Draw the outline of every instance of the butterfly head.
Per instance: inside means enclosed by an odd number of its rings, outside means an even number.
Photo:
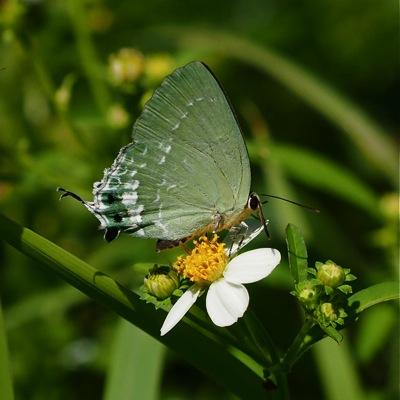
[[[259,209],[261,202],[259,197],[256,193],[252,192],[253,193],[250,193],[247,204],[247,207],[253,211],[255,211],[258,209]]]

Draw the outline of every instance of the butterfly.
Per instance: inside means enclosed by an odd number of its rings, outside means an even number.
[[[71,196],[82,202],[99,220],[107,241],[113,241],[122,231],[136,237],[158,239],[157,250],[172,247],[208,232],[216,232],[229,229],[238,225],[256,211],[265,227],[259,195],[250,192],[251,177],[248,153],[240,128],[229,102],[216,78],[205,64],[195,61],[177,69],[164,80],[144,107],[143,111],[134,124],[131,143],[122,148],[111,167],[105,170],[102,181],[94,183],[93,190],[94,200],[90,202],[85,201],[75,194],[59,187],[63,193],[61,197]]]

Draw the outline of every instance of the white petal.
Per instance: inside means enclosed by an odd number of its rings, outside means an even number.
[[[201,288],[196,285],[194,285],[183,294],[177,301],[171,309],[168,314],[161,328],[161,336],[165,335],[168,332],[179,322],[188,311],[191,307],[196,301],[198,297],[201,292]]]
[[[260,248],[243,253],[232,259],[227,266],[224,273],[224,277],[228,282],[235,283],[251,283],[262,279],[269,275],[279,263],[281,259],[280,253],[278,250],[269,248]]]
[[[225,281],[224,279],[217,280],[211,284],[206,297],[206,306],[208,314],[215,325],[223,327],[225,326],[229,326],[236,322],[239,317],[242,317],[248,306],[249,302],[249,295],[246,288],[242,285],[233,284]]]

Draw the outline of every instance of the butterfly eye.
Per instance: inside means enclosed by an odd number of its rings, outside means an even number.
[[[258,209],[260,202],[258,196],[254,195],[250,195],[248,202],[248,207],[254,210]]]

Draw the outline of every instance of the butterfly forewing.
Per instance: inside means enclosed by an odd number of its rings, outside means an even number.
[[[175,240],[189,236],[214,221],[217,215],[231,215],[239,212],[245,207],[250,189],[250,172],[247,151],[236,119],[221,88],[211,73],[202,63],[193,62],[177,70],[165,79],[145,106],[133,129],[133,143],[122,149],[111,168],[105,171],[104,179],[94,186],[95,201],[86,205],[100,220],[103,228],[118,228],[136,236]]]

